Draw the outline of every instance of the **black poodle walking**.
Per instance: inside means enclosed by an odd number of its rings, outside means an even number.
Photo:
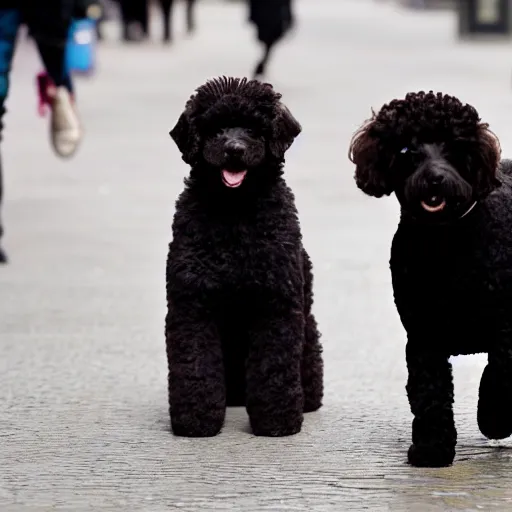
[[[355,135],[351,145],[351,157],[356,166],[355,176],[358,187],[371,196],[380,197],[394,192],[401,206],[401,218],[391,248],[391,269],[395,302],[407,336],[406,358],[409,373],[407,391],[413,416],[412,443],[408,455],[410,463],[417,466],[446,466],[453,462],[457,437],[452,407],[454,394],[450,356],[483,352],[488,353],[488,362],[481,379],[477,417],[480,431],[490,439],[501,439],[512,435],[512,169],[510,161],[500,161],[501,150],[498,139],[481,120],[475,108],[447,95],[419,92],[391,102],[374,115]]]
[[[220,78],[206,83],[190,98],[171,135],[191,170],[177,203],[167,264],[167,302],[166,336],[169,373],[169,398],[172,430],[177,435],[196,437],[217,435],[223,425],[226,406],[246,406],[254,435],[284,436],[300,432],[304,413],[321,407],[323,391],[323,366],[317,326],[311,310],[313,297],[311,263],[301,241],[301,233],[293,195],[282,177],[285,153],[301,130],[300,125],[283,104],[271,85],[244,79]]]

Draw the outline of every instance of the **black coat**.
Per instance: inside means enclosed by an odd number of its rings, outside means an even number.
[[[22,20],[28,27],[34,37],[39,37],[48,41],[54,40],[59,41],[66,38],[75,5],[75,0],[0,0],[0,10],[7,9],[16,9],[21,10]]]
[[[263,43],[269,45],[273,44],[283,37],[283,36],[293,23],[293,19],[291,7],[291,0],[249,0],[250,16],[250,21],[256,25],[258,32],[258,39]]]
[[[21,11],[24,21],[30,23],[34,22],[38,24],[60,24],[63,22],[67,23],[72,15],[76,0],[0,0],[0,10],[7,9],[18,9]]]

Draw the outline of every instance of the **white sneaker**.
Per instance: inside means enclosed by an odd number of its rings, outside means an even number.
[[[67,88],[62,85],[54,89],[54,94],[50,94],[51,100],[51,120],[50,124],[51,136],[51,142],[56,153],[63,158],[71,157],[76,151],[82,138],[82,132],[75,105],[73,100]]]

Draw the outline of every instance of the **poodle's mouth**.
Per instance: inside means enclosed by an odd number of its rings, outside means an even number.
[[[246,170],[240,171],[231,171],[223,169],[221,175],[222,173],[222,180],[225,185],[230,188],[235,188],[239,187],[242,183],[245,177],[247,172]]]
[[[420,203],[423,209],[430,213],[440,212],[444,209],[446,205],[446,201],[442,197],[436,196],[432,196],[426,200],[422,200]]]

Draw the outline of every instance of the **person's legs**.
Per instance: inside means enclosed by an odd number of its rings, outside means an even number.
[[[75,107],[73,85],[71,76],[66,67],[66,46],[72,19],[73,5],[72,0],[59,0],[51,2],[51,6],[38,4],[34,4],[25,14],[25,20],[36,42],[42,60],[52,83],[39,78],[39,89],[41,100],[49,104],[52,110],[51,129],[51,138],[53,147],[59,156],[68,157],[74,154],[79,144],[81,137],[80,125]]]
[[[186,22],[187,32],[190,33],[194,32],[195,28],[195,19],[194,12],[196,0],[187,0],[186,11]]]
[[[146,23],[141,17],[140,0],[120,0],[120,4],[123,28],[123,41],[128,42],[138,42],[145,38],[148,34],[149,29],[147,25],[148,23],[148,19],[146,19]]]
[[[70,74],[65,67],[65,54],[66,48],[64,39],[64,46],[56,46],[49,42],[40,39],[36,39],[38,49],[45,68],[56,87],[63,86],[72,94],[74,93],[72,79]]]
[[[172,39],[172,22],[173,0],[160,0],[160,5],[162,13],[163,23],[163,42],[170,42]]]
[[[149,9],[148,0],[140,0],[138,3],[138,11],[139,15],[138,17],[140,21],[141,26],[144,37],[149,37]]]
[[[5,112],[5,102],[7,98],[9,89],[9,77],[16,41],[16,39],[21,19],[20,11],[14,9],[0,10],[0,141],[3,128],[2,118]],[[4,231],[1,216],[0,217],[0,263],[6,263],[7,259],[6,255],[1,245],[1,240]],[[0,208],[3,200],[3,181],[2,166],[0,161]]]
[[[65,56],[67,41],[72,20],[73,6],[73,0],[53,0],[49,2],[33,2],[24,13],[24,19],[35,41],[46,70],[57,87],[64,86],[72,93],[72,80],[65,66]]]
[[[123,40],[128,41],[130,36],[129,31],[129,26],[131,21],[129,0],[119,0],[120,11],[122,24]]]

